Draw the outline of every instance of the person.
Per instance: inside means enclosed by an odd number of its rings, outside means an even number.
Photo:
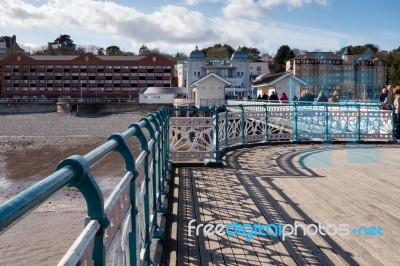
[[[278,97],[275,91],[272,91],[271,95],[269,96],[269,100],[272,101],[279,101]]]
[[[286,94],[284,93],[286,92],[283,92],[280,97],[279,99],[281,103],[287,103],[288,102],[288,98]]]
[[[249,100],[253,99],[252,98],[250,94],[248,94],[247,99]]]
[[[335,90],[333,94],[333,101],[335,102],[339,102],[340,96],[339,92]]]
[[[331,102],[338,102],[339,100],[339,93],[335,90],[332,95],[331,94],[328,101]]]
[[[261,94],[258,94],[257,99],[260,100],[262,99]]]
[[[383,108],[381,109],[390,110],[391,110],[394,103],[394,102],[393,86],[389,85],[387,88],[387,96],[383,103]]]
[[[385,104],[388,94],[387,90],[385,87],[383,90],[382,88],[382,92],[379,97],[380,104],[382,105],[382,109],[385,110],[386,110]]]
[[[317,102],[328,102],[328,98],[327,97],[324,93],[325,92],[321,91],[318,96],[317,98]]]
[[[397,87],[394,90],[394,101],[396,124],[396,138],[399,139],[400,137],[400,88],[399,86],[395,86]]]
[[[306,101],[307,100],[306,97],[306,91],[302,91],[300,95],[300,97],[299,101]]]
[[[268,100],[269,97],[268,96],[265,92],[262,97],[263,100]]]
[[[294,95],[292,101],[298,101],[298,99],[296,95]]]
[[[305,97],[306,101],[313,102],[314,100],[314,95],[308,90],[306,90],[305,93],[306,93]]]

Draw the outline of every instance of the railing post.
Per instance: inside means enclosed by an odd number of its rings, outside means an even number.
[[[162,178],[164,183],[166,179],[166,170],[167,172],[166,162],[168,158],[165,157],[167,157],[166,148],[168,144],[169,146],[169,141],[167,144],[168,139],[167,138],[168,133],[169,135],[169,130],[168,123],[169,125],[169,120],[166,113],[167,111],[163,108],[161,108],[159,114],[163,122],[163,130],[161,135],[162,141],[162,152],[161,156],[162,158],[161,162],[162,166],[161,165],[162,173]]]
[[[81,192],[85,199],[87,204],[87,211],[86,224],[88,224],[90,220],[96,220],[100,223],[100,228],[95,236],[92,257],[95,265],[106,265],[106,257],[105,248],[103,243],[105,230],[109,225],[109,221],[104,210],[104,200],[100,189],[94,179],[90,171],[90,167],[84,156],[73,155],[59,163],[57,167],[57,170],[67,166],[71,166],[78,171],[78,178],[71,182],[68,186],[72,186],[77,188]]]
[[[294,142],[298,142],[299,141],[298,130],[298,112],[297,103],[293,102],[292,105],[293,103],[294,111],[294,134],[293,138]]]
[[[214,114],[215,118],[215,154],[216,158],[215,159],[218,164],[219,160],[219,118],[218,107],[214,106],[213,109]]]
[[[107,140],[115,139],[119,144],[115,151],[119,153],[124,159],[125,163],[125,170],[131,172],[133,176],[130,181],[129,190],[130,201],[131,207],[131,231],[128,236],[129,246],[129,259],[131,265],[136,265],[137,259],[136,253],[137,247],[136,220],[138,212],[136,204],[136,198],[135,179],[139,174],[136,169],[134,157],[124,138],[121,134],[112,134]]]
[[[149,170],[148,158],[150,152],[148,148],[148,143],[145,136],[143,132],[138,124],[133,124],[128,127],[136,129],[134,136],[137,137],[141,145],[141,150],[147,153],[146,154],[144,160],[144,164],[145,178],[144,176],[145,183],[145,187],[144,204],[145,208],[144,212],[145,222],[145,249],[144,262],[147,263],[151,262],[150,255],[150,246],[151,242],[150,235],[150,210],[149,187],[149,181],[150,183]]]
[[[164,133],[165,139],[165,145],[164,164],[164,175],[167,181],[168,180],[167,176],[169,160],[169,147],[170,143],[169,134],[170,130],[169,123],[169,119],[170,115],[167,109],[164,109],[166,120],[166,121],[165,125],[166,129]]]
[[[331,140],[328,139],[329,133],[329,114],[328,105],[326,104],[324,104],[324,111],[325,117],[324,121],[325,125],[325,133],[324,142],[327,142]]]
[[[361,142],[361,109],[360,104],[355,105],[357,106],[357,117],[358,115],[357,121],[358,119],[357,126],[357,131],[358,133],[357,142]]]
[[[164,191],[164,184],[163,182],[161,168],[162,164],[161,160],[162,136],[162,131],[164,128],[163,122],[158,112],[158,111],[153,114],[149,115],[155,119],[154,123],[155,123],[156,128],[156,133],[158,133],[157,140],[157,169],[156,168],[157,173],[158,191],[159,195],[157,198],[157,211],[161,213],[165,213],[166,209],[162,207],[161,198],[161,196]]]
[[[152,159],[151,170],[152,168],[152,174],[153,175],[149,176],[152,186],[152,194],[153,210],[152,208],[153,215],[153,219],[152,224],[155,228],[155,231],[153,233],[153,237],[157,238],[161,238],[163,234],[163,230],[161,230],[157,222],[157,215],[158,211],[157,204],[157,194],[156,169],[156,165],[157,161],[155,152],[156,148],[156,140],[155,133],[154,129],[151,124],[149,118],[145,117],[140,120],[145,122],[145,126],[144,126],[148,131],[153,142],[151,149]]]
[[[395,111],[395,106],[392,106],[392,137],[392,141],[393,143],[397,143],[397,139],[396,136],[400,134],[400,132],[397,132],[397,123],[399,123],[397,115]]]
[[[227,105],[224,105],[225,115],[225,147],[228,148],[229,131],[229,127],[228,114]]]
[[[268,142],[269,140],[269,134],[268,119],[268,106],[265,104],[263,105],[265,109],[265,118],[264,123],[265,123],[264,127],[265,137],[265,141]]]
[[[245,144],[246,143],[245,136],[245,119],[244,108],[242,104],[240,104],[239,107],[240,107],[242,112],[241,115],[241,130],[242,140],[242,144]]]
[[[162,189],[162,194],[168,196],[165,187],[166,178],[164,168],[165,170],[164,164],[165,166],[165,144],[166,146],[165,133],[169,131],[167,131],[167,125],[169,122],[169,120],[166,120],[165,116],[163,114],[163,110],[159,110],[156,114],[160,121],[161,126],[160,137],[159,135],[160,140],[159,145],[159,178],[161,183]]]

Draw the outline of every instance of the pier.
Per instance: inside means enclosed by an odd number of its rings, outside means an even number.
[[[398,189],[396,176],[390,174],[395,167],[396,144],[393,111],[381,111],[376,105],[355,103],[342,105],[315,104],[306,106],[299,104],[273,104],[263,103],[260,110],[251,110],[255,106],[240,104],[226,105],[222,108],[214,107],[194,109],[161,108],[133,124],[124,132],[111,135],[105,143],[83,156],[72,156],[62,161],[55,172],[21,193],[0,205],[0,231],[4,232],[60,189],[66,186],[75,187],[81,192],[87,202],[87,216],[84,230],[71,248],[60,261],[60,265],[105,265],[107,261],[113,261],[114,265],[137,265],[160,264],[183,265],[282,264],[292,265],[299,264],[396,264],[395,255],[399,244],[395,237],[394,224],[398,223],[397,207],[399,200],[396,193]],[[202,234],[189,236],[189,222],[194,219],[194,224],[266,224],[291,224],[297,222],[305,226],[312,224],[348,224],[350,230],[359,229],[347,236],[290,234],[285,240],[279,233],[275,237],[256,235],[247,241],[245,235],[206,236]],[[125,164],[120,182],[105,200],[91,172],[91,167],[113,153],[119,153]],[[368,237],[362,227],[381,226],[385,232],[383,236]],[[195,114],[191,117],[173,117],[174,112],[183,110]],[[132,145],[140,146],[140,152],[133,152]]]

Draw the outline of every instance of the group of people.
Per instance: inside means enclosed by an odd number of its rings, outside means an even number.
[[[276,102],[280,101],[282,103],[288,102],[289,100],[285,92],[282,93],[280,97],[278,97],[278,94],[274,91],[272,91],[271,95],[268,96],[265,92],[262,96],[260,93],[257,97],[258,100],[267,100],[272,102]]]
[[[336,91],[333,92],[333,94],[330,94],[329,97],[326,96],[323,91],[321,91],[318,96],[316,101],[319,102],[338,102],[339,100],[339,93]]]
[[[383,111],[384,110],[391,110],[394,105],[396,117],[396,138],[399,139],[400,137],[400,87],[396,86],[394,89],[392,85],[388,86],[382,90],[382,92],[379,97],[380,103]]]

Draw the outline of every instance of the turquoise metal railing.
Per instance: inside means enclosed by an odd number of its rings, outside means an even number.
[[[218,111],[217,107],[203,108],[201,116],[196,115],[188,117],[171,118],[171,124],[172,139],[170,145],[170,156],[172,160],[185,160],[193,158],[201,159],[205,161],[218,160],[218,154],[228,147],[258,142],[288,141],[297,142],[311,140],[319,140],[324,142],[341,141],[359,142],[364,141],[378,141],[395,142],[394,111],[388,111],[380,110],[380,104],[348,103],[321,103],[299,102],[282,104],[259,101],[254,101],[254,104],[242,105],[225,105]],[[199,113],[199,109],[186,110]],[[180,109],[169,109],[174,112]]]
[[[83,195],[87,204],[87,210],[86,227],[78,239],[60,262],[60,265],[105,265],[107,259],[114,250],[113,257],[114,263],[136,265],[150,262],[150,245],[153,238],[162,237],[162,232],[157,223],[157,215],[165,211],[163,199],[167,191],[168,174],[168,138],[169,114],[163,108],[132,125],[124,133],[111,135],[107,142],[83,156],[74,155],[62,161],[57,167],[57,171],[9,200],[0,205],[0,232],[5,231],[56,192],[66,186],[76,187]],[[125,174],[106,202],[91,172],[90,167],[115,151],[123,157],[125,164]],[[128,141],[132,138],[137,139],[141,147],[140,154],[134,155]]]
[[[332,104],[288,103],[282,104],[264,103],[260,105],[257,101],[257,105],[226,105],[222,107],[196,108],[162,108],[133,124],[123,133],[111,135],[105,143],[83,156],[72,156],[62,161],[58,166],[56,172],[4,203],[0,205],[0,232],[4,232],[56,192],[66,186],[75,186],[83,195],[87,204],[86,228],[60,262],[59,265],[104,265],[111,255],[116,265],[134,265],[151,263],[150,248],[153,239],[162,238],[163,234],[158,221],[159,216],[165,213],[165,197],[168,192],[169,170],[169,163],[180,161],[219,161],[220,153],[229,147],[258,142],[289,141],[298,142],[312,139],[316,139],[327,142],[338,140],[354,141],[373,140],[381,140],[395,142],[394,111],[381,111],[378,105],[368,104]],[[105,203],[102,194],[92,175],[90,167],[114,152],[121,154],[125,164],[125,174]],[[129,143],[133,139],[138,140],[141,152],[134,154]],[[181,118],[177,115],[190,115]]]

